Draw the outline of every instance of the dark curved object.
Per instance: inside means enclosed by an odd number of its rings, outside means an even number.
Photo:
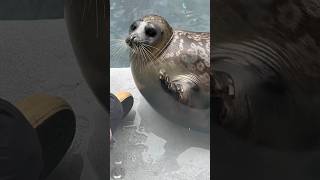
[[[20,111],[12,104],[7,101],[0,98],[0,179],[38,179],[41,171],[44,165],[43,158],[41,154],[42,150],[40,141],[39,141],[37,133],[28,121]]]
[[[76,125],[75,116],[72,110],[68,109],[56,113],[50,117],[42,124],[38,127],[36,129],[42,149],[44,163],[44,167],[41,174],[41,179],[45,179],[56,167],[60,162],[64,156],[71,145],[74,138],[76,129]]]
[[[82,72],[91,89],[102,105],[106,108],[107,106],[105,99],[108,95],[107,84],[108,73],[107,60],[109,56],[109,51],[107,51],[109,35],[107,25],[108,20],[106,15],[107,5],[107,0],[65,0],[65,18],[69,33],[73,48]]]
[[[211,66],[213,66],[215,87],[213,93],[213,101],[214,107],[213,116],[217,124],[235,135],[255,144],[279,149],[292,150],[309,150],[320,145],[319,121],[320,115],[319,111],[320,101],[320,60],[320,35],[319,31],[320,25],[320,2],[316,0],[293,0],[289,1],[281,0],[258,0],[254,1],[238,0],[214,0],[213,17],[214,51]]]

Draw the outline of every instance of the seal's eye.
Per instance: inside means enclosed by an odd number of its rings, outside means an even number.
[[[146,27],[145,30],[146,35],[150,37],[155,37],[157,34],[157,32],[155,28],[153,27]]]
[[[130,30],[133,31],[138,27],[136,26],[138,26],[136,22],[135,21],[132,25],[131,23]]]

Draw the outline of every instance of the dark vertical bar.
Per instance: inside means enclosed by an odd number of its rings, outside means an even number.
[[[109,1],[105,0],[66,0],[65,9],[65,18],[69,32],[70,38],[79,64],[82,72],[89,86],[99,101],[108,113],[109,107],[109,63]],[[95,157],[94,160],[102,163],[97,168],[96,166],[97,172],[104,172],[97,175],[103,179],[109,177],[109,168],[108,168],[110,158],[109,153],[109,145],[108,141],[109,127],[109,117],[107,114],[107,120],[105,132],[106,138],[105,136],[106,149],[96,149],[95,152],[100,152],[105,150],[107,152],[101,152],[105,157]]]
[[[210,178],[216,179],[214,177],[215,172],[214,169],[215,166],[214,159],[215,152],[214,154],[214,143],[213,138],[214,132],[213,125],[214,127],[213,121],[214,111],[213,96],[212,92],[213,88],[213,72],[210,77]],[[213,21],[214,17],[214,1],[210,1],[210,68],[212,73],[213,71],[213,51],[214,35],[213,28],[214,30],[214,25]]]
[[[107,46],[105,50],[106,50],[106,54],[107,68],[106,67],[107,73],[107,91],[109,94],[110,90],[110,50],[110,1],[108,0],[106,0],[105,14],[106,20],[105,18],[106,28],[106,42]],[[110,123],[110,101],[109,96],[110,95],[106,96],[106,100],[108,109],[107,118],[107,127],[108,135],[109,135],[107,139],[109,140],[110,138],[109,129],[111,128]],[[107,171],[107,176],[106,178],[110,179],[110,143],[111,142],[107,143],[107,147],[108,151],[107,156],[107,167],[108,167],[106,171]]]
[[[108,94],[107,83],[108,72],[107,68],[109,65],[106,60],[108,58],[107,45],[106,41],[109,36],[107,32],[107,16],[106,12],[107,0],[80,0],[82,1],[67,0],[65,8],[65,16],[70,36],[70,38],[82,72],[87,82],[101,104],[107,109],[106,98]]]

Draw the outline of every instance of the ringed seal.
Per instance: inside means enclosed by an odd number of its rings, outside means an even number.
[[[210,127],[210,59],[210,33],[206,32],[195,32],[173,29],[163,17],[156,15],[147,15],[135,21],[131,24],[126,42],[130,47],[132,52],[130,56],[132,74],[137,87],[148,102],[155,110],[168,119],[181,123],[187,127],[200,130],[209,131]]]

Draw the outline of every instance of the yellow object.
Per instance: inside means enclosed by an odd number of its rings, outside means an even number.
[[[44,94],[36,94],[27,97],[17,102],[16,101],[16,106],[22,113],[29,122],[34,128],[36,128],[40,125],[47,119],[60,111],[65,110],[72,110],[68,103],[63,99],[59,97],[51,96]]]
[[[125,117],[130,111],[133,105],[134,101],[133,96],[128,92],[118,92],[114,94],[121,103],[123,108],[123,117]]]

